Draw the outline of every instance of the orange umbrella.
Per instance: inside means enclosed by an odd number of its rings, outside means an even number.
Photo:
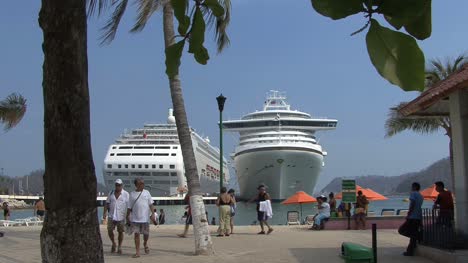
[[[362,187],[358,185],[356,185],[356,196],[358,191],[362,191],[363,195],[365,195],[366,196],[368,200],[372,201],[381,200],[387,200],[388,198],[376,192],[371,189],[367,188],[367,189]],[[336,199],[342,199],[342,192],[341,192],[337,194],[335,196]]]
[[[421,195],[423,196],[424,200],[430,200],[435,201],[439,193],[435,190],[436,187],[434,183],[432,186],[425,189],[420,192]]]
[[[293,195],[288,198],[284,201],[281,203],[286,205],[291,204],[300,204],[301,212],[301,219],[302,217],[302,204],[304,203],[308,203],[317,202],[317,200],[313,197],[309,195],[303,191],[298,191]]]

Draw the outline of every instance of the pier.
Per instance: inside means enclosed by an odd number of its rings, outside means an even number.
[[[153,197],[153,204],[158,205],[183,205],[185,204],[184,199],[184,197]],[[29,204],[32,204],[38,200],[38,199],[43,196],[23,195],[0,195],[0,199],[4,200],[7,199],[11,199],[20,200],[24,201]],[[96,197],[97,205],[99,206],[103,206],[107,198],[107,196],[98,196]],[[217,197],[203,197],[204,203],[207,204],[215,204]]]

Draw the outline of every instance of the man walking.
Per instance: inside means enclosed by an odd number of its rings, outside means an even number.
[[[149,238],[149,219],[156,225],[153,202],[151,195],[148,191],[144,189],[144,181],[140,178],[135,178],[134,183],[136,188],[135,191],[131,192],[127,208],[127,222],[131,222],[132,229],[134,234],[134,237],[136,252],[133,256],[134,259],[140,257],[140,234],[143,234],[144,248],[145,254],[149,254],[149,248],[147,243]]]
[[[129,198],[129,193],[123,189],[123,183],[121,179],[117,179],[115,182],[115,188],[109,195],[104,206],[103,217],[104,221],[108,216],[107,223],[107,228],[109,237],[112,243],[111,253],[116,252],[116,244],[114,236],[114,231],[117,227],[118,237],[118,244],[117,253],[122,255],[121,244],[122,246],[124,228],[125,222],[125,217],[127,209],[127,205]]]
[[[409,198],[410,202],[407,216],[404,229],[400,229],[399,231],[403,230],[407,235],[410,239],[406,252],[403,253],[404,256],[414,256],[414,251],[416,247],[420,229],[422,218],[422,212],[423,196],[419,193],[420,187],[420,183],[414,182],[411,187],[411,193]]]

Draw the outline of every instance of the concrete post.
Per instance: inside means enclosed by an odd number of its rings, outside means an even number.
[[[468,90],[460,90],[451,94],[449,99],[450,101],[450,114],[453,144],[454,172],[454,188],[456,200],[455,215],[456,213],[456,226],[457,234],[463,243],[468,241]]]

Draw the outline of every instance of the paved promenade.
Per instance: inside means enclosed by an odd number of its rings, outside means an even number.
[[[339,257],[341,244],[344,240],[371,246],[371,230],[361,231],[311,231],[302,226],[275,226],[274,232],[269,235],[257,235],[259,226],[244,226],[235,228],[236,234],[229,237],[215,237],[216,226],[211,226],[216,254],[212,256],[193,256],[194,239],[191,234],[186,238],[180,238],[175,235],[183,229],[182,225],[167,225],[159,227],[151,226],[151,231],[149,244],[151,251],[147,256],[142,250],[141,257],[136,259],[130,257],[135,253],[133,237],[125,235],[123,246],[123,255],[110,254],[110,243],[104,226],[100,226],[106,262],[126,263],[131,262],[163,262],[180,263],[191,262],[195,263],[244,262],[266,262],[270,263],[279,262],[308,263],[313,262],[341,263],[345,261]],[[40,227],[0,227],[0,231],[5,232],[5,237],[0,237],[0,263],[26,263],[41,262],[39,243]],[[405,257],[401,255],[407,245],[408,239],[398,235],[395,230],[380,230],[378,234],[378,263],[407,262],[432,262],[422,257]]]

